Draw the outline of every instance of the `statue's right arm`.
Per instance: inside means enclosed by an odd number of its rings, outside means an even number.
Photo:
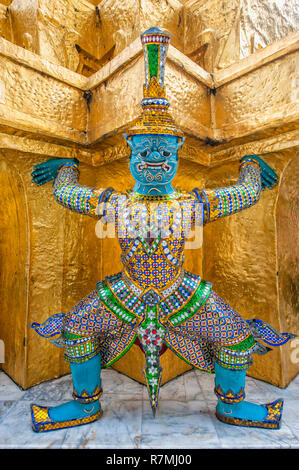
[[[226,216],[234,214],[250,207],[257,203],[260,198],[261,192],[267,188],[271,189],[277,185],[278,177],[274,170],[260,157],[256,155],[246,155],[241,159],[240,172],[238,180],[234,185],[220,188],[200,190],[196,187],[193,191],[197,199],[203,206],[203,223],[205,224]]]
[[[54,179],[53,190],[54,199],[60,204],[65,207],[80,214],[85,214],[94,217],[98,217],[97,208],[103,194],[106,198],[113,191],[109,189],[98,189],[85,186],[78,184],[79,176],[79,163],[77,159],[64,159],[56,158],[47,161],[35,166],[32,174],[33,182],[40,186]]]

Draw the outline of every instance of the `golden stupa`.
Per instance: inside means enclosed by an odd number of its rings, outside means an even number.
[[[204,228],[203,248],[187,251],[186,268],[212,281],[217,292],[243,316],[262,318],[280,331],[298,332],[299,248],[298,231],[299,210],[298,197],[299,162],[298,153],[298,50],[299,38],[295,18],[295,0],[281,2],[261,0],[253,9],[254,0],[147,0],[143,2],[111,0],[51,0],[0,0],[0,170],[1,204],[0,229],[0,346],[3,370],[16,382],[24,388],[69,372],[61,351],[46,341],[41,341],[28,326],[33,321],[42,322],[53,313],[67,311],[104,276],[120,270],[119,261],[117,239],[99,239],[96,235],[95,222],[64,210],[53,202],[51,183],[40,189],[30,181],[33,165],[54,157],[76,157],[80,162],[80,183],[92,186],[112,186],[122,191],[131,183],[128,168],[128,149],[121,133],[133,126],[140,112],[144,69],[140,32],[154,25],[170,33],[172,38],[167,61],[166,85],[173,118],[186,137],[180,156],[180,168],[175,183],[186,190],[225,186],[237,180],[239,161],[244,154],[260,154],[280,176],[279,185],[271,191],[266,192],[258,205],[234,218],[222,219]],[[299,371],[299,339],[294,339],[286,347],[277,349],[265,357],[257,357],[248,374],[284,388]],[[139,347],[135,346],[113,367],[141,382],[144,377],[136,375],[136,365],[144,360]],[[190,368],[168,350],[161,358],[165,382]]]

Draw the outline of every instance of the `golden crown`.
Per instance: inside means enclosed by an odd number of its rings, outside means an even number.
[[[145,83],[143,89],[143,98],[141,102],[142,112],[133,126],[128,130],[128,136],[138,134],[163,134],[183,137],[183,133],[178,127],[168,110],[170,104],[166,98],[164,83],[164,75],[167,51],[170,40],[170,34],[166,33],[155,27],[147,30],[141,36],[145,62]]]

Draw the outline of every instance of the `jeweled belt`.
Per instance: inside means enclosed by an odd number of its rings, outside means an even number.
[[[178,287],[181,283],[184,277],[185,273],[184,269],[182,267],[181,270],[177,278],[171,283],[166,287],[162,289],[159,289],[159,293],[162,298],[165,298],[172,294]],[[139,297],[143,296],[144,290],[136,285],[129,277],[123,269],[122,274],[122,278],[128,287],[132,292]]]

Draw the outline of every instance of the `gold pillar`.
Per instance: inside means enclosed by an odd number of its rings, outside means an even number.
[[[0,258],[1,262],[0,273],[1,304],[0,327],[0,337],[5,347],[5,361],[4,368],[16,382],[22,385],[25,383],[27,354],[26,341],[27,334],[26,323],[28,316],[28,309],[27,305],[29,273],[28,252],[28,235],[29,215],[27,209],[25,189],[22,178],[17,169],[0,156],[0,180],[1,194],[0,217]]]
[[[277,247],[277,271],[280,323],[281,331],[291,331],[298,334],[299,304],[298,306],[299,292],[299,197],[298,191],[299,171],[299,163],[298,154],[293,153],[282,174],[276,206],[276,225]],[[281,358],[282,367],[281,382],[283,386],[286,386],[292,378],[298,374],[298,339],[293,340],[287,347],[283,348]]]
[[[1,196],[4,203],[1,207],[1,280],[0,287],[1,308],[0,337],[5,343],[5,362],[1,367],[24,389],[42,381],[57,377],[69,371],[69,366],[62,360],[62,351],[36,334],[28,325],[33,322],[43,322],[52,314],[69,310],[80,299],[94,289],[101,263],[101,247],[95,236],[94,220],[66,211],[54,201],[52,194],[53,189],[51,183],[41,189],[31,183],[31,173],[33,165],[41,161],[41,156],[9,150],[1,151],[0,173],[1,181]],[[95,186],[95,176],[93,168],[82,165],[81,166],[82,177],[88,185]]]
[[[272,325],[277,331],[298,333],[298,306],[296,300],[296,292],[298,288],[298,249],[296,245],[298,213],[296,178],[298,171],[298,160],[294,151],[263,155],[264,160],[275,170],[280,177],[279,185],[275,189],[263,191],[260,200],[255,206],[243,212],[207,225],[204,230],[204,248],[203,269],[204,277],[213,282],[213,289],[245,319],[259,318]],[[279,348],[275,348],[265,356],[254,355],[254,363],[249,370],[249,375],[282,387],[286,386],[299,370],[299,364],[292,363],[292,341],[289,344]],[[238,161],[210,169],[204,187],[218,187],[233,183],[238,173]]]

